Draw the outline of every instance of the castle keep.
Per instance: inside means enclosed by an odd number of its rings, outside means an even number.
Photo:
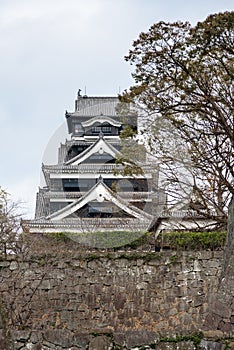
[[[146,164],[144,153],[143,158],[134,161],[125,157],[127,148],[127,157],[131,152],[136,156],[138,149],[135,141],[135,147],[132,151],[132,146],[122,142],[120,136],[123,131],[130,127],[133,132],[137,132],[137,115],[133,113],[127,105],[122,108],[117,97],[95,97],[81,96],[79,90],[75,104],[75,112],[65,112],[68,131],[71,137],[60,145],[58,152],[58,162],[54,165],[42,165],[46,186],[39,189],[37,195],[35,219],[23,223],[24,229],[32,233],[41,232],[80,232],[92,229],[101,230],[127,230],[138,231],[148,229],[153,221],[152,210],[155,206],[157,194],[156,183],[157,173]],[[132,165],[139,169],[134,175],[129,170]],[[125,148],[125,156],[121,153]],[[116,162],[117,158],[122,161]]]

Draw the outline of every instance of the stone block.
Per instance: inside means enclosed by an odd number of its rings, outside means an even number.
[[[193,305],[194,307],[198,307],[203,305],[205,300],[205,296],[203,295],[197,295],[199,296],[195,296],[193,301]]]
[[[9,267],[10,266],[10,262],[8,261],[7,261],[3,260],[5,261],[0,261],[0,266],[1,270],[3,268]]]
[[[221,263],[222,265],[222,261],[224,257],[224,255],[223,251],[213,251],[212,254],[212,258],[217,258]]]
[[[82,348],[87,349],[87,347],[91,339],[92,338],[90,334],[84,333],[76,333],[78,334],[74,334],[73,339],[73,343],[75,347],[76,345],[79,349]]]
[[[210,260],[212,258],[213,252],[208,250],[205,251],[199,252],[198,253],[197,259],[198,258],[200,260]]]
[[[193,271],[196,272],[201,272],[202,271],[202,267],[200,262],[197,260],[195,260],[194,263]]]
[[[30,338],[30,342],[34,343],[38,343],[42,342],[43,339],[42,336],[41,332],[37,331],[32,331],[31,334]]]
[[[170,316],[174,316],[178,314],[178,309],[174,307],[173,309],[173,307],[168,310],[168,314],[169,318]]]
[[[147,290],[147,289],[149,285],[147,282],[140,282],[136,284],[136,289],[141,290]]]
[[[25,342],[30,338],[31,331],[29,330],[12,330],[10,333],[12,340]]]
[[[203,331],[204,338],[207,339],[214,339],[212,340],[218,339],[222,339],[223,337],[224,336],[222,331],[218,330],[209,330],[207,331]]]
[[[32,350],[43,350],[43,347],[41,343],[38,343],[36,344],[31,345],[33,346],[27,347],[27,349]]]
[[[45,331],[43,331],[43,336],[46,341],[55,345],[61,346],[61,347],[65,348],[67,347],[68,348],[72,346],[73,344],[73,338],[72,333],[64,329],[49,329]]]
[[[54,284],[53,280],[45,279],[44,279],[38,287],[40,289],[45,290],[49,290],[53,288],[53,282]]]
[[[125,342],[125,334],[122,332],[115,332],[113,335],[113,337],[114,343],[122,347],[124,346]]]
[[[221,261],[217,260],[214,259],[210,261],[209,264],[210,267],[213,268],[219,269],[220,267],[220,262]]]
[[[203,330],[205,331],[212,330],[217,330],[218,328],[219,322],[220,322],[222,318],[219,316],[210,311],[209,312],[205,320],[205,322],[203,326]]]
[[[221,321],[219,324],[219,326],[218,326],[221,331],[227,336],[230,336],[230,334],[233,330],[233,323],[232,325],[230,321],[226,322],[225,321]]]
[[[9,267],[11,271],[17,270],[18,268],[18,263],[16,261],[12,261],[10,264],[10,267]]]
[[[110,338],[103,335],[101,335],[92,339],[89,344],[89,350],[109,350],[111,348],[112,340]]]
[[[202,350],[222,350],[223,348],[223,344],[220,342],[210,341],[202,339],[200,345],[199,349]]]
[[[116,310],[120,310],[124,308],[126,301],[126,296],[120,294],[114,301],[114,303]]]
[[[24,342],[16,342],[15,340],[13,347],[14,345],[14,350],[20,350],[20,349],[22,350],[25,344]],[[5,350],[8,349],[3,346],[5,346],[5,342],[2,343],[0,340],[0,346],[1,346],[0,348]]]
[[[160,343],[156,345],[156,349],[159,350],[196,350],[196,348],[192,341],[182,341],[180,342],[160,342]]]
[[[127,347],[131,349],[133,347],[146,345],[155,343],[157,339],[157,337],[156,333],[142,329],[138,329],[140,330],[132,331],[126,331],[125,336],[125,340]]]
[[[189,308],[189,307],[188,303],[184,302],[180,299],[179,300],[177,306],[177,311],[180,312],[188,312]]]
[[[212,302],[210,306],[210,308],[214,314],[221,316],[224,318],[230,318],[231,316],[231,311],[232,311],[228,305],[228,304],[221,301],[218,298]]]
[[[159,259],[156,258],[154,259],[149,261],[148,264],[150,266],[159,266],[161,263],[161,259],[157,258]]]

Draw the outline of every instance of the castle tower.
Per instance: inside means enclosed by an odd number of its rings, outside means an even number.
[[[122,145],[120,134],[130,126],[133,131],[137,131],[137,116],[126,105],[121,113],[116,111],[121,110],[119,99],[115,97],[93,97],[81,96],[79,90],[75,104],[75,111],[65,113],[70,139],[61,144],[58,151],[58,160],[56,165],[42,165],[46,186],[40,189],[37,194],[35,220],[22,221],[24,230],[32,233],[45,232],[77,232],[94,229],[99,231],[118,230],[145,230],[150,226],[153,219],[152,210],[155,206],[157,196],[153,182],[152,170],[142,157],[134,162],[126,158],[126,150],[131,156],[131,146]],[[133,164],[141,171],[134,173],[128,171]],[[122,152],[125,147],[125,156]],[[116,159],[122,160],[116,163]],[[133,152],[137,151],[137,146]]]

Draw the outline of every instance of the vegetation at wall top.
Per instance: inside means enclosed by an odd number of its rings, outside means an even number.
[[[59,232],[46,234],[46,237],[66,242],[72,240],[84,246],[100,249],[106,248],[122,249],[124,248],[128,250],[137,250],[158,251],[162,249],[181,250],[212,250],[223,249],[226,241],[226,232],[191,232],[185,231],[175,232],[163,232],[158,235],[156,239],[154,237],[154,233],[144,232],[115,231],[117,232],[109,232],[67,233]]]
[[[204,250],[208,249],[213,250],[220,249],[224,247],[226,239],[226,232],[188,232],[182,231],[180,232],[164,232],[160,233],[156,240],[155,245],[158,247],[181,250]]]
[[[54,238],[61,241],[61,240],[66,241],[69,239],[82,245],[89,247],[102,249],[109,248],[116,248],[125,246],[133,244],[135,241],[137,246],[140,242],[145,240],[142,238],[147,234],[143,231],[138,231],[134,232],[128,231],[113,231],[107,232],[99,231],[97,232],[88,232],[66,233],[61,232],[53,233],[48,233],[47,236]]]

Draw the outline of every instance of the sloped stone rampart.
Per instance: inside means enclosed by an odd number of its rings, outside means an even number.
[[[70,252],[66,252],[62,254],[29,256],[23,260],[12,258],[0,261],[1,275],[1,282],[0,286],[3,303],[2,309],[7,316],[6,320],[8,336],[11,340],[10,349],[32,350],[53,349],[88,349],[92,350],[119,349],[146,349],[146,345],[152,345],[147,349],[179,349],[177,342],[165,342],[177,338],[183,340],[181,349],[196,349],[192,336],[201,332],[203,322],[207,315],[208,303],[208,295],[212,295],[217,287],[222,264],[223,251],[183,252],[170,251],[161,253],[155,252]],[[224,331],[207,333],[210,343],[218,336],[222,338],[229,334]],[[209,348],[203,339],[204,349]]]

